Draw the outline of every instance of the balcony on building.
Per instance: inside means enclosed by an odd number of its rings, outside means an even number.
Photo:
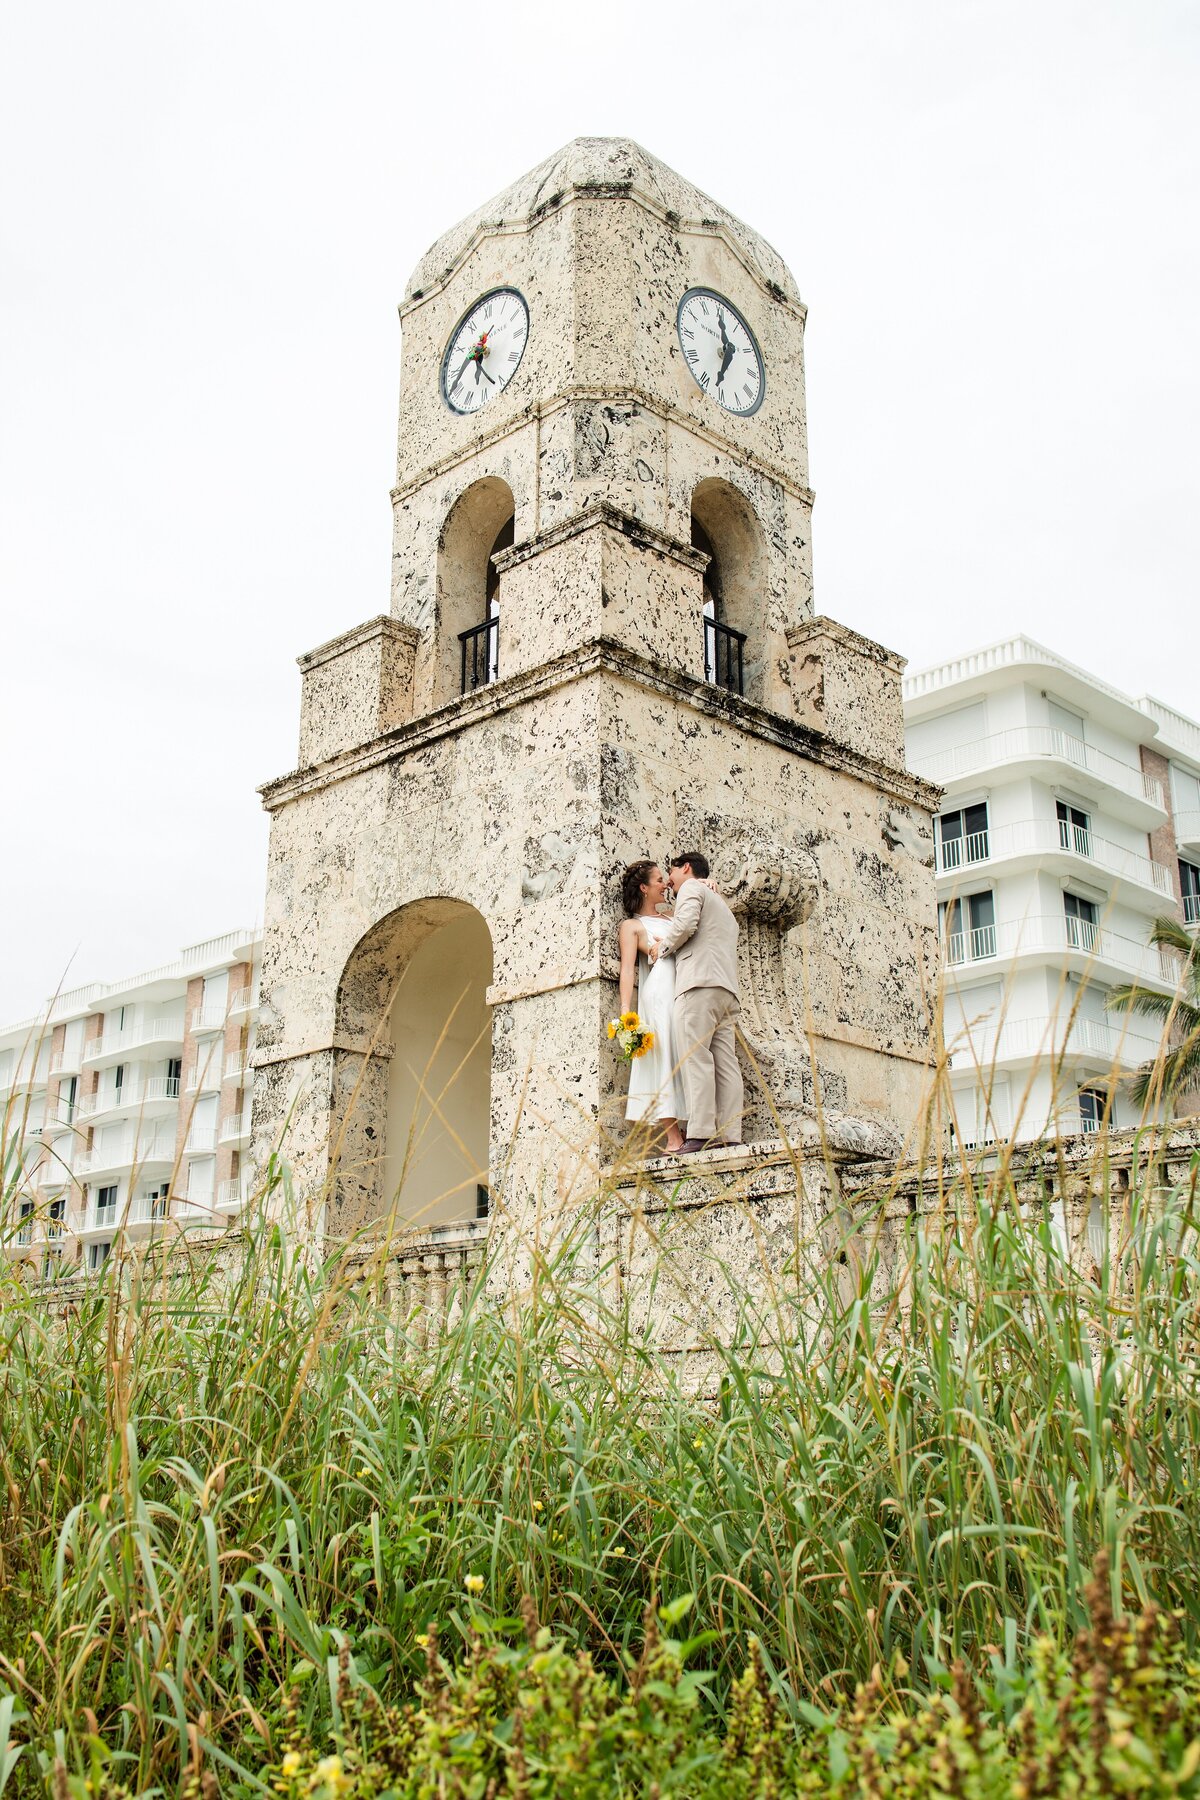
[[[84,1097],[76,1103],[75,1118],[95,1122],[107,1116],[116,1116],[127,1113],[140,1113],[144,1116],[169,1113],[178,1101],[180,1093],[180,1081],[178,1076],[157,1075],[124,1082],[119,1090],[105,1085],[95,1093]]]
[[[239,1212],[245,1205],[250,1193],[249,1182],[244,1174],[219,1182],[216,1198],[216,1210],[223,1213]]]
[[[223,1084],[223,1058],[221,1045],[215,1044],[200,1044],[197,1056],[188,1073],[186,1084],[186,1093],[191,1094],[203,1091],[214,1092]]]
[[[942,930],[943,964],[957,973],[981,964],[998,961],[1056,965],[1070,971],[1123,982],[1131,977],[1154,989],[1173,990],[1179,979],[1179,965],[1174,953],[1117,932],[1095,919],[1064,914],[1041,914],[998,923],[981,920],[975,924],[960,915]]]
[[[170,1169],[175,1159],[175,1132],[158,1130],[141,1134],[132,1131],[123,1134],[111,1144],[96,1145],[75,1155],[72,1172],[76,1179],[96,1180],[105,1175],[117,1175],[137,1168],[144,1172],[153,1167]]]
[[[251,1123],[251,1107],[247,1105],[221,1121],[219,1139],[221,1145],[244,1145],[250,1139]]]
[[[1028,777],[1043,782],[1065,779],[1090,798],[1100,801],[1113,816],[1150,832],[1168,819],[1163,786],[1153,777],[1095,747],[1052,726],[1025,725],[1010,729],[926,755],[914,754],[911,759],[915,772],[945,787],[968,776],[981,777],[992,771],[1003,771],[1007,780]]]
[[[1103,874],[1112,896],[1137,909],[1156,914],[1172,902],[1174,891],[1170,869],[1094,831],[1089,816],[1067,806],[1068,818],[1026,819],[996,826],[988,824],[986,806],[944,814],[939,822],[936,845],[936,868],[942,890],[951,889],[964,874],[995,866],[998,873],[1018,873],[1024,868],[1044,868],[1064,875],[1085,866]],[[970,830],[962,829],[962,819],[977,812],[983,814],[983,821]],[[945,832],[945,821],[951,821],[951,832]]]
[[[1037,1016],[946,1025],[947,1048],[952,1070],[975,1069],[985,1073],[989,1069],[1039,1063],[1066,1055],[1099,1075],[1114,1069],[1131,1070],[1156,1057],[1161,1041],[1138,1030],[1121,1015],[1110,1021],[1077,1016],[1073,1020],[1060,1014]]]
[[[131,1058],[138,1050],[154,1048],[159,1050],[182,1049],[184,1038],[184,1021],[182,1013],[164,1017],[143,1019],[116,1031],[111,1031],[85,1045],[83,1055],[84,1064],[89,1068],[102,1068]]]

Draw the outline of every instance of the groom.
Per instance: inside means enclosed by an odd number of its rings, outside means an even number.
[[[740,1143],[744,1087],[736,1056],[734,1026],[739,1010],[737,959],[738,925],[727,903],[708,883],[709,862],[701,853],[688,851],[669,862],[668,880],[677,900],[670,927],[650,956],[675,955],[674,1049],[679,1062],[687,1109],[686,1139],[679,1154],[692,1154],[711,1145]]]

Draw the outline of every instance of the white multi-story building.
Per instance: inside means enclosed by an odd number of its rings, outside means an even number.
[[[5,1251],[47,1275],[80,1263],[88,1271],[101,1267],[120,1231],[133,1241],[184,1226],[220,1227],[238,1215],[247,1193],[242,1159],[248,1144],[260,939],[255,932],[241,930],[187,948],[177,962],[114,984],[94,984],[58,995],[43,1015],[0,1032],[0,1115],[3,1119],[4,1187],[16,1214],[2,1222]]]
[[[1153,917],[1167,913],[1200,924],[1200,725],[1149,698],[1131,699],[1025,636],[908,675],[904,684],[909,765],[947,790],[936,830],[937,885],[943,949],[943,1016],[958,1134],[967,1142],[1093,1130],[1106,1118],[1116,1127],[1136,1124],[1140,1115],[1121,1078],[1158,1049],[1159,1034],[1135,1013],[1114,1012],[1105,1004],[1111,988],[1131,981],[1167,993],[1177,985],[1176,958],[1147,944]]]

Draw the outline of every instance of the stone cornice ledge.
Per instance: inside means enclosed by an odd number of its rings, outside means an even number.
[[[754,737],[869,783],[897,800],[935,811],[943,790],[912,773],[881,762],[800,723],[717,688],[699,678],[665,671],[651,660],[608,638],[599,638],[534,669],[501,680],[315,766],[292,772],[258,788],[266,810],[273,811],[292,801],[426,747],[470,726],[601,672],[621,677],[692,707],[697,712],[729,722]]]
[[[389,615],[379,615],[296,658],[297,664],[304,673],[376,638],[389,637],[414,646],[420,641],[420,633],[417,628]]]
[[[622,510],[607,500],[597,500],[541,533],[492,556],[493,565],[499,576],[547,550],[594,529],[605,527],[621,535],[637,546],[670,558],[697,573],[703,573],[711,559],[708,553],[695,548]]]

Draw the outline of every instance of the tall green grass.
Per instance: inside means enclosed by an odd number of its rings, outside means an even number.
[[[409,1695],[424,1670],[422,1639],[436,1620],[444,1654],[468,1645],[471,1613],[512,1618],[526,1599],[556,1635],[614,1671],[639,1651],[647,1602],[694,1596],[688,1625],[711,1631],[709,1700],[719,1719],[754,1634],[778,1702],[797,1722],[868,1683],[929,1692],[957,1661],[1017,1694],[1039,1637],[1067,1647],[1084,1621],[1082,1595],[1096,1553],[1106,1553],[1113,1598],[1177,1611],[1185,1643],[1199,1644],[1200,1257],[1195,1170],[1170,1194],[1154,1175],[1119,1203],[1101,1268],[1067,1258],[1046,1207],[1019,1208],[1007,1176],[912,1226],[884,1267],[859,1229],[856,1258],[804,1257],[760,1313],[745,1288],[734,1340],[709,1351],[707,1392],[637,1336],[596,1261],[588,1218],[536,1271],[518,1305],[497,1307],[483,1270],[453,1324],[431,1343],[388,1315],[383,1267],[303,1256],[276,1225],[252,1227],[240,1255],[185,1242],[149,1260],[118,1252],[99,1279],[39,1294],[0,1274],[0,1789],[32,1791],[56,1765],[82,1779],[99,1755],[132,1792],[176,1791],[190,1769],[251,1787],[289,1730],[321,1743],[337,1715],[339,1650],[387,1702]]]

